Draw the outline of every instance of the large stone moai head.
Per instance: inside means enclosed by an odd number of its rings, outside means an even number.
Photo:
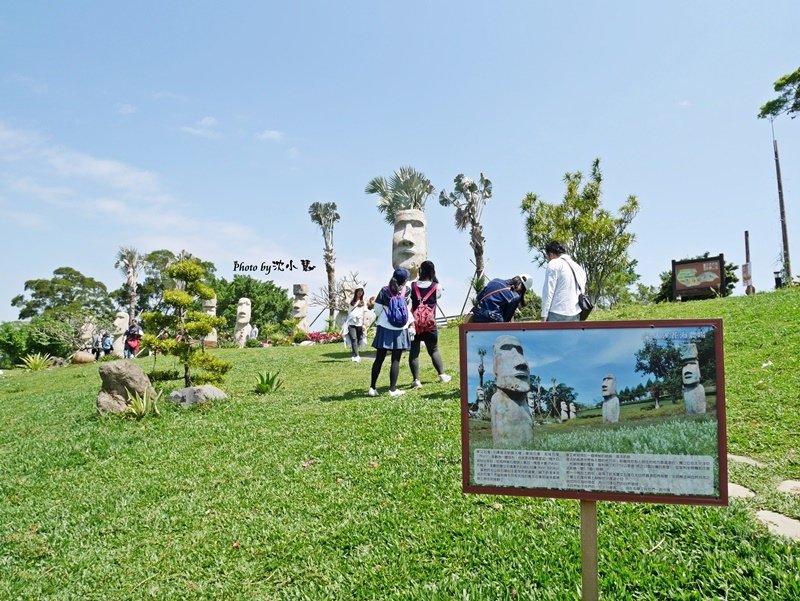
[[[527,393],[530,389],[529,376],[530,372],[528,363],[523,354],[523,348],[519,340],[515,336],[501,335],[496,338],[493,347],[493,364],[496,387],[508,393]]]
[[[112,327],[112,333],[114,337],[112,348],[112,355],[119,357],[124,357],[124,335],[129,325],[129,317],[128,312],[118,311],[115,316]]]
[[[217,305],[217,297],[215,296],[210,299],[203,299],[203,313],[212,317],[216,317]],[[216,347],[218,339],[218,334],[216,329],[213,329],[208,335],[204,337],[203,342],[206,347]]]
[[[125,333],[128,327],[129,323],[129,317],[128,312],[120,311],[116,313],[114,320],[112,328],[112,332],[115,336],[119,336]]]
[[[243,326],[249,324],[251,317],[251,313],[252,307],[250,298],[243,297],[238,300],[237,307],[237,313],[236,322],[237,326]]]
[[[293,294],[294,298],[292,312],[292,318],[302,320],[297,324],[297,329],[301,331],[308,332],[308,327],[306,320],[308,309],[308,302],[307,298],[309,293],[309,286],[306,284],[295,284],[293,287]]]
[[[237,307],[236,323],[234,330],[234,338],[239,348],[244,347],[252,329],[250,323],[252,306],[250,298],[243,297],[238,300]]]
[[[409,280],[417,279],[420,264],[427,259],[428,248],[425,215],[422,210],[414,209],[396,211],[392,248],[392,266],[396,269],[400,267],[407,269],[410,273]]]
[[[617,387],[616,376],[613,374],[606,374],[603,378],[601,386],[601,393],[604,398],[607,399],[611,398],[617,395]]]

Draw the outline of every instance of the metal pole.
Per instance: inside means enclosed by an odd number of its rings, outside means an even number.
[[[783,259],[784,281],[788,283],[792,281],[788,241],[787,224],[780,166],[777,142],[774,135],[774,127],[772,128],[773,138],[774,157],[775,161],[778,191],[782,238],[783,250]],[[771,128],[773,121],[771,119]]]

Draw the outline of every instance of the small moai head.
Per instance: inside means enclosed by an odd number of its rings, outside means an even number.
[[[613,374],[606,374],[603,378],[601,386],[601,393],[604,398],[610,398],[617,395],[617,387],[616,376]]]
[[[520,342],[515,336],[501,335],[496,338],[493,347],[493,363],[495,383],[498,388],[507,392],[526,392],[530,391],[529,370],[529,365],[523,354],[523,348]]]

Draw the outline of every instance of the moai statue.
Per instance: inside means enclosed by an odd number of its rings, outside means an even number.
[[[250,322],[251,316],[251,299],[243,297],[238,300],[236,322],[234,330],[234,339],[240,349],[244,347],[252,329]]]
[[[568,407],[566,401],[561,401],[560,404],[560,421],[563,422],[567,421],[569,419],[568,412]]]
[[[426,228],[426,220],[424,211],[417,209],[407,209],[395,212],[395,217],[392,250],[392,266],[396,269],[400,267],[407,269],[410,274],[408,281],[417,280],[420,264],[427,259],[428,246]]]
[[[516,336],[502,335],[496,338],[493,347],[493,362],[495,382],[497,389],[491,400],[491,418],[493,442],[495,447],[509,447],[516,448],[531,444],[533,440],[533,423],[527,400],[527,393],[530,389],[529,366],[523,354],[523,348]]]
[[[608,374],[603,377],[601,388],[601,393],[603,397],[602,412],[602,419],[603,423],[618,423],[620,414],[620,406],[619,399],[617,395],[617,386],[615,374]]]
[[[217,305],[217,298],[215,295],[212,299],[203,299],[203,313],[204,313],[212,317],[216,317]],[[213,329],[208,335],[203,338],[203,344],[205,348],[216,348],[218,341],[218,334],[216,329]]]
[[[309,292],[309,288],[307,284],[294,284],[293,289],[294,300],[292,314],[293,319],[299,319],[301,320],[296,327],[298,331],[308,332],[307,314],[308,310],[308,304],[307,297]]]
[[[114,337],[112,348],[112,355],[119,357],[124,357],[125,333],[129,325],[129,317],[128,312],[118,311],[115,316],[112,327],[112,333]]]
[[[694,343],[684,345],[681,349],[683,391],[685,411],[688,414],[702,414],[706,413],[706,396],[704,387],[700,382],[700,371],[697,348]]]
[[[571,420],[576,419],[576,406],[574,402],[570,400],[569,407],[569,419]]]

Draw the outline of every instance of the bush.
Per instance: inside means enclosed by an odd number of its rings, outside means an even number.
[[[307,333],[302,331],[298,331],[294,334],[293,338],[293,342],[297,344],[298,344],[307,340],[308,338]]]
[[[272,373],[270,372],[266,372],[257,376],[257,383],[254,391],[259,394],[268,394],[277,391],[282,386],[283,381],[278,378],[279,372]]]
[[[52,364],[51,356],[47,354],[36,353],[27,355],[21,359],[21,363],[17,366],[32,371],[40,371],[49,368]]]
[[[252,339],[248,338],[245,343],[245,348],[261,348],[262,344],[260,340],[256,339]]]
[[[128,408],[124,414],[134,416],[137,420],[152,414],[160,417],[160,412],[158,408],[157,403],[162,393],[161,390],[155,397],[151,397],[147,390],[141,397],[137,392],[132,393],[128,391]]]
[[[5,322],[0,325],[0,367],[10,368],[18,364],[27,353],[29,353],[28,344],[30,324],[22,322]]]

